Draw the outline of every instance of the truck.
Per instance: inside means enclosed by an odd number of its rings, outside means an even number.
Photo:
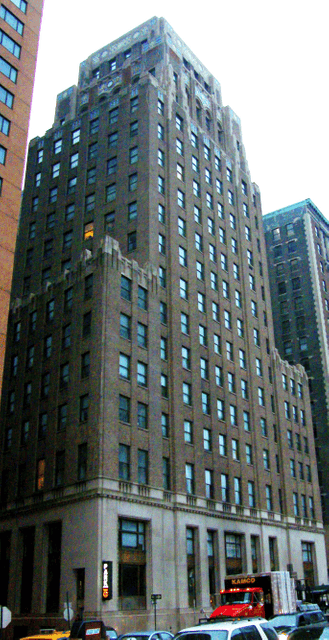
[[[216,607],[209,617],[213,620],[230,617],[254,617],[258,616],[269,619],[272,615],[296,611],[296,597],[295,582],[287,571],[273,571],[264,573],[237,575],[225,578],[225,588],[220,591],[220,605]]]

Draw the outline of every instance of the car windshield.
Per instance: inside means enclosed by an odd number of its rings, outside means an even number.
[[[252,593],[248,592],[236,593],[231,592],[233,593],[222,593],[221,596],[221,600],[223,605],[239,604],[250,603],[252,600]]]
[[[273,618],[270,620],[270,624],[277,629],[278,628],[295,627],[297,623],[296,620],[296,615],[284,615],[282,616],[277,616]]]

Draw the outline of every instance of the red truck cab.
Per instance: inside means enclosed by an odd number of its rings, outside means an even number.
[[[249,617],[260,616],[265,618],[264,593],[260,587],[249,587],[244,589],[237,588],[225,589],[220,591],[221,599],[221,605],[212,612],[210,616],[211,619],[225,617]]]

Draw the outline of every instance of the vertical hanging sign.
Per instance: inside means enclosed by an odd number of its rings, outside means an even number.
[[[102,600],[109,600],[113,598],[112,591],[112,561],[102,561]]]

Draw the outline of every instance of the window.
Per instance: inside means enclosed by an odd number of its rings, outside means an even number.
[[[203,436],[204,450],[207,451],[211,451],[211,433],[210,429],[206,428],[203,428]]]
[[[194,494],[194,465],[189,463],[186,463],[185,468],[186,486],[186,490],[187,494]]]
[[[137,189],[138,179],[138,174],[136,173],[132,173],[134,174],[129,175],[128,180],[128,188],[130,192],[134,191]],[[159,178],[160,180],[160,175]],[[159,189],[160,191],[160,186]]]
[[[205,171],[205,182],[210,185],[212,184],[212,177],[211,172],[206,166]]]
[[[268,511],[273,511],[273,505],[272,492],[272,488],[270,485],[266,485],[265,489],[266,503],[266,507]]]
[[[297,517],[299,517],[299,509],[298,498],[298,494],[295,492],[293,492],[293,503],[294,515]]]
[[[252,449],[251,445],[247,443],[246,446],[246,460],[247,464],[253,465],[252,453]]]
[[[77,182],[77,178],[76,176],[68,180],[67,193],[69,195],[74,193],[76,188]]]
[[[180,297],[187,300],[188,298],[188,285],[187,281],[182,278],[180,278]]]
[[[227,445],[226,436],[222,434],[219,434],[219,454],[223,456],[227,456]]]
[[[120,316],[120,335],[122,338],[130,340],[131,336],[131,318],[125,314],[121,313]]]
[[[214,352],[219,355],[221,354],[221,339],[219,335],[215,334],[214,334],[213,338],[214,348]]]
[[[211,470],[205,469],[205,492],[206,498],[211,499],[215,498],[214,497],[214,488],[213,477],[213,473]]]
[[[130,481],[130,446],[123,444],[119,444],[119,478],[126,481]]]
[[[258,387],[258,401],[260,406],[265,406],[265,398],[264,389],[262,387]]]
[[[193,208],[194,210],[194,220],[199,224],[201,224],[202,219],[201,218],[201,212],[200,208],[196,205],[195,204]]]
[[[145,387],[147,386],[147,364],[139,361],[137,363],[137,384],[142,386]]]
[[[16,68],[10,64],[7,60],[0,56],[0,72],[8,78],[14,83],[16,83],[17,79],[18,72]]]
[[[218,277],[216,272],[211,272],[210,275],[210,281],[211,287],[214,291],[218,291]]]
[[[88,159],[89,161],[93,159],[97,158],[98,150],[98,144],[99,143],[95,142],[91,144],[90,144],[88,148]]]
[[[203,313],[207,312],[206,311],[206,301],[205,294],[198,292],[197,295],[197,306],[199,311]]]
[[[8,107],[13,109],[14,96],[11,92],[6,89],[1,85],[0,86],[0,101]],[[35,186],[40,186],[37,184],[35,184]],[[41,173],[40,175],[40,180],[41,178]],[[38,175],[40,174],[35,174]]]
[[[256,506],[255,491],[255,485],[253,481],[248,481],[248,501],[249,507],[253,508]]]
[[[224,401],[220,399],[217,399],[217,416],[219,420],[225,420],[225,408]]]
[[[191,135],[191,144],[194,148],[198,148],[198,136],[192,130]]]
[[[201,357],[200,360],[200,375],[202,379],[206,379],[206,381],[209,377],[208,360],[205,360],[207,359]]]
[[[147,296],[147,290],[139,285],[138,288],[138,307],[144,310],[147,310],[148,303]]]
[[[163,374],[161,374],[161,379],[160,377],[161,383],[161,393],[162,397],[167,398],[168,398],[168,379],[167,375]]]
[[[240,367],[244,369],[246,369],[246,358],[245,351],[241,349],[239,349],[239,359]]]
[[[239,290],[235,290],[235,303],[238,308],[242,308],[242,299],[241,292]]]
[[[21,46],[17,43],[0,28],[0,44],[5,48],[17,58],[19,59],[21,54]],[[14,14],[11,14],[16,21],[16,24],[19,25],[19,23],[22,25],[19,20],[12,15]],[[9,12],[7,12],[7,23],[9,18]],[[0,8],[3,9],[3,7]]]
[[[237,426],[238,423],[237,418],[237,407],[234,405],[230,405],[230,424],[233,426]]]
[[[234,498],[235,504],[240,505],[241,503],[242,498],[241,497],[241,482],[240,478],[236,477],[234,477]]]
[[[214,262],[215,264],[217,261],[217,257],[216,248],[214,245],[210,244],[209,245],[209,257],[210,261]]]
[[[296,472],[295,461],[294,459],[290,459],[290,464],[289,462],[290,468],[290,473],[291,477],[296,478]]]
[[[176,129],[180,130],[178,131],[183,131],[183,118],[178,114],[176,114]]]
[[[243,427],[245,431],[250,431],[250,415],[249,411],[244,411],[243,414]]]
[[[183,382],[182,388],[183,392],[183,400],[184,404],[191,405],[192,403],[192,391],[191,386],[189,383]]]
[[[270,470],[270,466],[269,451],[268,449],[263,449],[263,465],[265,470]]]
[[[233,345],[234,344],[229,341],[226,341],[226,351],[227,359],[230,361],[234,361]]]
[[[114,132],[108,136],[108,144],[109,148],[113,148],[117,146],[118,136],[118,131]]]
[[[0,114],[0,132],[7,136],[9,135],[10,123],[10,121],[6,118]]]
[[[212,210],[213,210],[213,198],[212,194],[211,194],[207,192],[206,195],[206,199],[207,207]],[[199,196],[200,198],[200,195]]]
[[[177,205],[184,209],[185,207],[185,193],[183,192],[179,189],[177,189]],[[180,218],[177,220],[181,220]]]
[[[158,97],[157,106],[157,110],[159,115],[164,115],[164,105],[163,101],[159,98]]]
[[[184,167],[179,163],[177,163],[176,168],[176,175],[178,179],[184,182]]]
[[[188,266],[187,265],[187,251],[184,247],[180,246],[179,246],[178,250],[179,256],[179,264],[184,267]]]
[[[260,358],[256,358],[255,360],[256,368],[256,372],[258,376],[262,377],[263,373],[262,366],[262,362]]]
[[[165,325],[167,324],[167,304],[162,301],[160,301],[160,322]]]
[[[71,324],[67,324],[67,325],[63,327],[62,332],[62,349],[65,349],[71,346]]]
[[[159,122],[157,129],[158,139],[163,140],[164,140],[164,128]]]
[[[161,420],[162,436],[168,438],[169,434],[169,418],[167,414],[166,413],[162,413],[161,416]]]
[[[204,346],[207,347],[207,328],[204,326],[200,324],[199,325],[199,343]]]
[[[239,461],[239,444],[238,440],[234,439],[233,438],[231,442],[232,450],[232,456],[233,460]]]
[[[183,237],[186,237],[186,224],[185,220],[179,217],[178,218],[178,234]]]
[[[158,248],[160,253],[164,255],[166,254],[166,237],[162,234],[159,233],[158,236]]]
[[[227,256],[225,254],[221,253],[221,267],[224,271],[228,271],[228,269]]]
[[[204,281],[204,266],[202,262],[196,261],[196,274],[198,279],[202,281]]]
[[[147,405],[141,402],[137,402],[137,423],[139,428],[146,429],[148,428],[148,409]]]
[[[182,358],[182,367],[186,369],[190,370],[191,366],[190,357],[190,351],[188,347],[182,346],[181,350]]]
[[[193,189],[193,193],[196,197],[200,198],[201,194],[200,187],[199,183],[195,180],[194,179],[192,185]]]
[[[192,422],[188,420],[184,420],[184,441],[187,443],[192,444],[193,442],[193,427]]]
[[[240,280],[239,273],[239,265],[238,265],[234,263],[233,266],[233,275],[234,279],[238,280],[238,281]]]
[[[134,231],[130,233],[129,233],[127,237],[127,251],[130,252],[136,250],[137,244],[137,233],[138,232]]]

